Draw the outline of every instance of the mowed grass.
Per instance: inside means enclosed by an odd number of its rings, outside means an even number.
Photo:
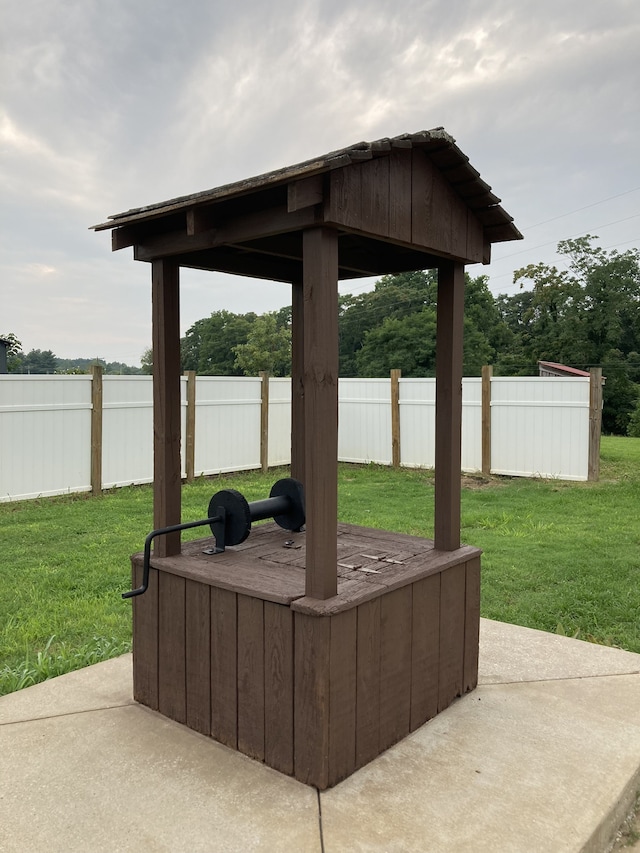
[[[595,484],[473,476],[463,477],[462,510],[462,540],[482,549],[482,616],[640,651],[640,439],[605,437],[602,442],[601,481]],[[0,694],[121,653],[131,648],[131,603],[120,598],[130,584],[129,554],[140,549],[153,524],[151,487],[115,489],[99,497],[80,495],[0,505]],[[339,471],[339,517],[343,521],[430,537],[433,532],[433,472],[341,464]],[[210,496],[220,488],[236,487],[250,500],[265,497],[274,481],[287,473],[283,468],[264,475],[255,472],[201,479],[183,488],[183,520],[204,518]],[[183,538],[203,536],[203,529],[184,532]]]

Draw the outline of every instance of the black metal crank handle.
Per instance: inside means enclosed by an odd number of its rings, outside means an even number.
[[[224,516],[218,515],[213,517],[202,520],[175,525],[151,531],[146,537],[144,547],[143,570],[143,577],[141,586],[122,594],[122,598],[125,599],[144,594],[148,587],[151,551],[151,545],[154,539],[158,536],[180,531],[200,526],[204,526],[208,524],[219,523],[224,521]]]

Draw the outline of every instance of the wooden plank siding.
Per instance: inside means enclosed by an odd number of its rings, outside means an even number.
[[[265,763],[285,774],[292,775],[294,766],[293,742],[293,720],[294,716],[293,679],[293,614],[289,607],[264,601],[264,629],[265,645],[264,649],[265,729]]]
[[[446,257],[453,257],[470,262],[482,262],[485,250],[483,226],[424,151],[414,149],[394,149],[388,156],[375,158],[333,171],[329,179],[329,192],[325,199],[325,223],[342,226],[357,233],[375,236],[389,242],[399,242]]]
[[[236,749],[238,745],[237,726],[237,614],[236,594],[228,590],[211,586],[210,591],[211,623],[211,734],[215,739],[232,748]]]
[[[151,568],[149,574],[149,585],[145,595],[132,598],[133,616],[133,655],[134,659],[133,680],[133,696],[134,700],[154,710],[158,710],[158,570]],[[138,588],[142,582],[142,563],[133,559],[132,564],[132,589]]]
[[[186,697],[186,579],[166,573],[160,572],[158,576],[158,639],[159,661],[158,675],[159,693],[158,711],[163,714],[181,723],[187,723]]]

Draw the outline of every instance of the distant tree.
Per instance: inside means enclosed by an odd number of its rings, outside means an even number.
[[[602,366],[606,380],[603,397],[603,429],[608,432],[626,433],[630,415],[634,407],[638,389],[632,381],[638,377],[637,355],[640,349],[640,255],[637,250],[608,252],[592,244],[596,237],[587,236],[559,242],[557,251],[568,260],[568,270],[559,271],[556,267],[543,264],[530,265],[514,273],[514,281],[533,284],[533,288],[517,297],[501,297],[498,301],[504,318],[511,326],[515,316],[516,357],[535,373],[537,360],[550,360],[585,369],[591,366]],[[502,356],[501,365],[508,363],[510,353]]]
[[[358,375],[374,377],[388,376],[391,369],[399,368],[405,376],[420,377],[435,376],[436,312],[432,307],[427,307],[406,317],[388,317],[374,328],[366,333],[363,345],[356,354]]]
[[[236,364],[235,346],[246,343],[252,325],[256,319],[256,315],[252,313],[241,315],[223,310],[212,313],[210,317],[196,321],[181,340],[181,357],[183,370],[193,370],[202,375],[241,375],[242,371]]]
[[[0,338],[1,338],[9,342],[9,346],[7,348],[7,369],[9,373],[19,372],[23,356],[22,345],[14,333],[7,333],[5,334],[0,334]]]
[[[399,368],[405,377],[435,377],[436,359],[436,334],[437,316],[434,307],[426,307],[420,311],[403,318],[391,317],[365,335],[365,343],[357,353],[358,375],[375,377],[388,376],[391,368]],[[464,317],[463,370],[465,376],[480,375],[483,364],[488,364],[493,351],[484,333],[477,328],[472,318]]]
[[[348,294],[341,297],[339,303],[339,344],[340,376],[358,376],[361,368],[357,360],[358,352],[364,344],[367,334],[388,319],[406,317],[419,311],[426,306],[434,307],[437,288],[437,277],[434,271],[429,270],[382,276],[376,283],[373,290],[355,296]]]
[[[291,331],[289,325],[283,324],[286,317],[273,312],[261,315],[253,322],[248,334],[246,343],[234,346],[236,368],[246,375],[255,376],[261,371],[267,371],[274,376],[286,376],[291,374]]]
[[[20,372],[34,374],[54,374],[56,369],[57,358],[51,350],[32,349],[23,357],[20,367]]]
[[[141,373],[151,375],[153,372],[153,352],[151,348],[145,350],[141,357]]]

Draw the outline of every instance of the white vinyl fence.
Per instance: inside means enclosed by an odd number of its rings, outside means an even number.
[[[101,398],[94,397],[92,376],[31,376],[1,375],[0,380],[0,502],[148,482],[153,478],[153,414],[152,379],[146,376],[103,376]],[[490,450],[492,474],[583,480],[588,478],[590,427],[590,383],[588,378],[499,378],[491,378]],[[262,378],[196,377],[193,465],[194,476],[259,468],[263,457],[271,467],[290,462],[290,379],[268,379],[268,454],[261,456],[261,424]],[[341,379],[339,385],[339,460],[347,462],[392,464],[391,379]],[[433,467],[435,456],[435,379],[399,379],[399,428],[400,464],[413,467]],[[475,471],[482,469],[482,379],[463,379],[462,470]],[[186,476],[185,451],[188,417],[187,377],[182,378],[183,476]],[[100,432],[92,431],[92,409],[101,406]]]

